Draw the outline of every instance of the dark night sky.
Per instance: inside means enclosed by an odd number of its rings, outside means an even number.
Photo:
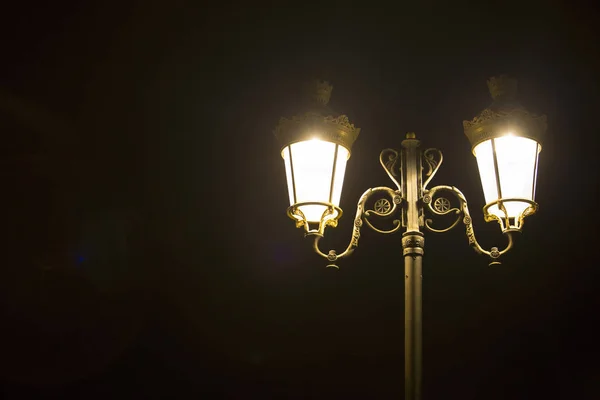
[[[284,169],[272,131],[280,116],[293,114],[302,80],[317,76],[334,84],[331,106],[363,128],[348,165],[341,206],[347,212],[337,229],[328,229],[324,244],[340,249],[348,243],[356,200],[366,188],[389,183],[377,160],[381,148],[398,147],[406,131],[415,131],[425,146],[443,150],[445,162],[433,183],[459,186],[469,199],[479,239],[486,248],[505,244],[496,224],[485,224],[481,215],[483,198],[476,167],[461,125],[491,103],[484,81],[502,72],[518,77],[522,103],[533,112],[548,114],[549,129],[540,158],[537,198],[541,211],[526,221],[523,233],[500,267],[487,268],[487,260],[471,251],[461,227],[442,235],[427,234],[424,267],[424,398],[504,399],[600,397],[600,368],[598,364],[598,260],[594,239],[597,216],[596,132],[598,51],[592,11],[561,4],[505,3],[464,7],[444,5],[350,8],[348,4],[280,7],[236,4],[204,5],[194,1],[72,2],[43,5],[24,4],[1,11],[0,128],[2,132],[3,208],[0,290],[0,379],[3,398],[280,398],[403,398],[403,272],[399,235],[383,237],[364,229],[359,249],[335,271],[326,268],[285,214],[287,199]]]

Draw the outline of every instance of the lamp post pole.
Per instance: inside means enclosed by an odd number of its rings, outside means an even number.
[[[403,218],[406,229],[402,239],[405,273],[405,400],[417,400],[421,398],[422,358],[422,261],[424,246],[424,238],[419,228],[422,223],[423,210],[419,203],[422,190],[422,169],[419,149],[420,143],[416,138],[414,133],[408,133],[402,144],[402,168],[403,196],[406,200]]]
[[[416,400],[421,399],[422,375],[422,265],[423,243],[422,234],[416,234],[405,234],[403,238],[403,248],[405,268],[405,400]],[[416,245],[417,241],[421,245]]]

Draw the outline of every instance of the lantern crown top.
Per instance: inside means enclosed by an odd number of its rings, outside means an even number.
[[[304,88],[305,92],[306,99],[311,103],[317,105],[323,106],[327,106],[329,102],[331,95],[333,87],[329,82],[322,80],[315,79],[306,83]]]
[[[289,118],[281,118],[273,133],[284,148],[290,144],[312,138],[316,138],[340,144],[350,151],[360,132],[360,128],[355,127],[349,120],[346,115],[341,115],[332,110],[328,105],[333,87],[329,82],[315,79],[304,83],[304,98],[306,103],[303,112]]]
[[[518,136],[527,137],[536,141],[540,144],[547,128],[546,116],[533,114],[527,110],[517,101],[517,80],[504,75],[490,78],[487,82],[488,88],[493,99],[493,103],[472,120],[463,122],[464,133],[470,141],[473,148],[478,144],[488,139],[503,136],[508,132],[512,132]]]
[[[487,80],[487,85],[491,95],[494,100],[505,100],[514,101],[517,99],[518,91],[518,83],[516,79],[512,78],[507,75],[503,74],[504,75],[494,76]]]

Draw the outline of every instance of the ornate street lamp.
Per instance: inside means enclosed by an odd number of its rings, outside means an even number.
[[[290,119],[282,118],[275,132],[283,147],[281,153],[285,165],[290,203],[287,214],[297,222],[297,227],[303,226],[308,234],[316,233],[322,237],[326,226],[337,226],[337,222],[342,214],[339,204],[347,160],[349,159],[351,148],[360,131],[351,124],[346,116],[336,114],[328,105],[332,87],[326,82],[315,81],[306,85],[307,109],[303,115],[295,116]],[[318,224],[316,231],[311,229],[310,224]]]
[[[516,101],[517,89],[517,81],[504,76],[489,79],[488,84],[494,102],[472,121],[463,122],[465,133],[470,141],[477,160],[486,202],[483,212],[486,221],[498,220],[503,232],[512,231],[520,231],[523,224],[523,219],[537,210],[537,205],[534,201],[538,159],[538,155],[541,150],[541,138],[546,128],[546,117],[534,115],[528,112]]]
[[[421,325],[422,260],[424,245],[423,228],[435,232],[445,232],[463,222],[469,243],[478,253],[490,256],[490,265],[499,263],[498,258],[513,246],[513,232],[520,232],[525,217],[536,212],[538,207],[534,200],[538,160],[542,137],[546,129],[546,117],[531,114],[516,101],[517,82],[505,75],[489,79],[488,85],[494,101],[473,120],[464,122],[464,131],[471,143],[473,153],[476,157],[486,202],[483,211],[486,222],[496,220],[509,241],[502,251],[493,246],[489,251],[482,248],[476,239],[466,199],[460,190],[453,186],[440,185],[429,188],[428,185],[442,164],[443,158],[441,151],[431,148],[423,150],[414,133],[408,133],[401,143],[401,150],[385,149],[380,154],[380,163],[395,186],[368,188],[358,201],[351,240],[347,248],[341,253],[331,250],[326,253],[320,250],[319,243],[327,226],[335,227],[342,214],[339,204],[347,159],[360,130],[350,123],[345,115],[337,115],[328,106],[332,88],[327,82],[314,82],[307,86],[309,103],[305,114],[288,119],[282,118],[274,132],[282,145],[281,153],[285,166],[290,202],[287,215],[312,238],[315,252],[329,261],[329,267],[334,267],[337,260],[351,254],[358,245],[361,227],[365,224],[377,232],[387,234],[396,233],[403,227],[402,243],[405,266],[405,381],[406,399],[421,399]],[[393,218],[393,227],[385,230],[374,227],[371,217]],[[452,223],[444,228],[434,228],[432,217],[454,215]],[[452,194],[457,201],[452,202],[443,194]]]

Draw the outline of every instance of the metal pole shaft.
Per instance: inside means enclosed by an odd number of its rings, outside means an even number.
[[[424,245],[424,239],[420,229],[422,222],[422,208],[420,204],[420,200],[422,193],[422,175],[421,156],[419,148],[420,144],[413,133],[408,133],[402,143],[403,194],[406,202],[403,220],[406,231],[403,235],[402,242],[405,271],[405,400],[420,400],[422,383],[422,260]]]
[[[408,233],[403,238],[403,247],[405,270],[405,400],[417,400],[421,399],[422,376],[422,269],[423,239],[422,234]]]

